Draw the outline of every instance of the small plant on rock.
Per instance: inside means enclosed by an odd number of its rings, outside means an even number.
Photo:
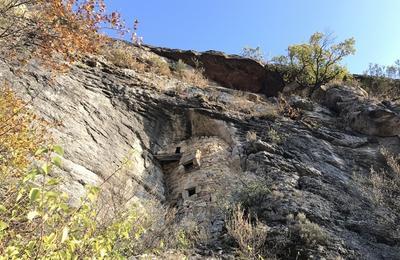
[[[279,95],[278,100],[278,110],[280,114],[293,120],[297,120],[301,118],[302,114],[302,111],[298,108],[296,108],[292,107],[283,95]]]
[[[110,50],[109,50],[104,53],[107,59],[108,60],[115,65],[122,68],[125,68],[134,70],[138,72],[142,72],[145,71],[146,67],[144,63],[140,62],[134,57],[133,53],[128,50],[128,49],[124,48],[121,46],[116,46],[116,47]]]
[[[293,234],[297,236],[305,243],[309,246],[313,246],[319,244],[326,244],[328,237],[326,233],[318,224],[314,223],[307,219],[305,213],[298,213],[295,218],[291,213],[288,217],[288,221],[290,222],[290,229]]]
[[[154,56],[149,59],[149,60],[151,68],[152,71],[159,74],[167,76],[169,76],[171,75],[171,71],[168,63],[159,57],[158,56]]]
[[[255,218],[254,222],[251,221],[251,216],[245,213],[241,206],[237,205],[233,210],[231,214],[226,221],[226,226],[228,234],[233,238],[238,245],[240,254],[247,259],[262,259],[262,257],[265,253],[264,245],[266,241],[267,237],[268,227]]]
[[[260,203],[270,194],[271,194],[271,190],[261,181],[250,181],[246,183],[245,183],[244,187],[240,190],[239,195],[239,199],[242,205],[246,207],[247,208],[251,208],[261,204]]]
[[[270,128],[267,133],[269,139],[273,142],[277,144],[281,144],[282,143],[284,139],[275,129],[271,128]]]
[[[254,131],[248,131],[246,134],[246,140],[249,142],[258,140],[257,139],[257,133]]]
[[[174,70],[181,79],[186,82],[194,85],[198,87],[204,87],[208,85],[208,82],[204,75],[204,69],[200,64],[199,60],[194,59],[193,61],[195,65],[195,68],[192,68],[186,64],[181,60],[177,61],[174,66]]]
[[[186,65],[180,58],[176,63],[175,61],[173,68],[175,72],[179,75],[183,74],[183,72],[187,69],[188,65]]]

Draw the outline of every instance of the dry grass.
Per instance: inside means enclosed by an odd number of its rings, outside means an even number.
[[[293,108],[286,99],[283,95],[279,95],[278,100],[278,110],[281,115],[288,117],[294,120],[296,120],[300,119],[302,114],[301,110],[297,108]]]
[[[233,211],[231,216],[227,219],[226,224],[227,231],[230,236],[235,240],[239,247],[240,254],[247,259],[262,259],[262,256],[265,252],[264,245],[266,241],[267,237],[268,227],[260,222],[257,218],[255,220],[253,224],[251,221],[250,215],[246,215],[239,204]]]
[[[181,77],[184,81],[197,87],[205,87],[208,85],[208,81],[203,74],[203,71],[199,70],[189,70],[191,69],[184,71],[182,75],[181,73]]]
[[[154,56],[149,59],[150,67],[150,69],[152,72],[166,76],[170,76],[172,75],[171,70],[169,65],[166,61],[161,58],[157,56]]]
[[[170,77],[172,74],[169,63],[159,56],[153,55],[149,57],[143,54],[140,61],[137,57],[141,56],[138,51],[127,46],[114,45],[114,46],[105,48],[103,54],[106,58],[109,61],[118,67],[130,69],[134,70],[138,72],[142,72],[149,71],[155,74]]]
[[[234,111],[243,113],[248,115],[252,117],[256,117],[262,119],[271,120],[275,120],[279,115],[278,111],[278,107],[274,104],[270,102],[261,100],[258,95],[237,90],[235,90],[230,101],[226,103],[226,107]],[[218,94],[216,100],[218,102]]]
[[[248,131],[246,134],[246,140],[249,142],[258,140],[257,139],[257,133],[254,131]]]
[[[174,68],[175,73],[184,81],[197,87],[206,87],[209,83],[207,79],[204,75],[204,68],[202,68],[200,64],[195,62],[196,66],[195,68],[190,67],[181,60],[180,60],[175,63],[173,68]]]
[[[109,50],[104,53],[107,59],[108,60],[115,65],[122,68],[126,68],[134,70],[138,72],[144,72],[146,69],[146,65],[143,63],[137,60],[133,54],[133,53],[128,50],[121,47],[120,48],[116,48]]]
[[[148,213],[148,217],[151,221],[151,226],[147,225],[146,228],[147,230],[135,245],[133,252],[138,256],[147,252],[158,253],[158,258],[150,258],[153,259],[164,259],[168,252],[173,252],[178,253],[181,255],[189,255],[192,253],[193,249],[198,243],[202,243],[208,239],[205,234],[204,230],[201,230],[196,222],[192,221],[179,221],[177,215],[177,210],[173,208],[167,208],[159,209],[160,208]]]
[[[344,85],[354,87],[359,87],[361,84],[361,82],[350,75],[343,79],[335,79],[331,81],[327,84],[325,85],[330,86],[342,86]]]
[[[251,115],[257,117],[270,120],[275,120],[279,115],[277,107],[275,105],[267,103],[262,103],[262,105],[258,106],[257,105],[257,104],[251,108]]]
[[[390,169],[388,170],[383,169],[377,170],[371,168],[369,173],[366,177],[360,174],[353,173],[353,177],[355,181],[361,184],[360,188],[363,193],[370,197],[371,200],[378,206],[384,206],[389,208],[395,211],[400,213],[400,156],[396,156],[390,153],[386,148],[381,149],[381,153]]]

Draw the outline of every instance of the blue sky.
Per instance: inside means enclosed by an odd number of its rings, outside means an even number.
[[[345,63],[353,73],[360,73],[365,70],[370,62],[386,65],[391,64],[400,57],[400,0],[105,0],[110,11],[116,10],[120,12],[127,23],[131,24],[136,17],[140,20],[139,34],[144,37],[144,43],[158,46],[185,49],[192,49],[201,51],[210,50],[218,50],[234,54],[239,54],[244,46],[261,47],[264,51],[267,58],[284,53],[288,45],[307,41],[310,35],[317,31],[333,31],[339,41],[349,37],[355,37],[357,51],[355,55],[346,59]]]

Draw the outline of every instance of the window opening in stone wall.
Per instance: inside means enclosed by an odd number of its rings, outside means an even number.
[[[185,170],[185,171],[189,171],[193,169],[194,169],[194,165],[193,161],[191,161],[183,165]]]
[[[196,194],[196,188],[194,187],[187,189],[188,193],[189,198],[190,197]]]

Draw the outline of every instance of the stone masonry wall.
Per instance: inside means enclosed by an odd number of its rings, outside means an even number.
[[[164,167],[167,190],[167,200],[171,205],[176,206],[181,219],[195,220],[200,227],[208,231],[212,238],[216,236],[222,229],[224,222],[223,208],[229,201],[231,196],[229,196],[239,184],[237,176],[239,173],[231,153],[231,147],[224,141],[217,137],[197,137],[174,144],[165,148],[164,153],[174,153],[179,146],[184,159],[185,154],[197,152],[201,154],[199,165],[189,169],[185,168],[182,161],[168,164]]]

